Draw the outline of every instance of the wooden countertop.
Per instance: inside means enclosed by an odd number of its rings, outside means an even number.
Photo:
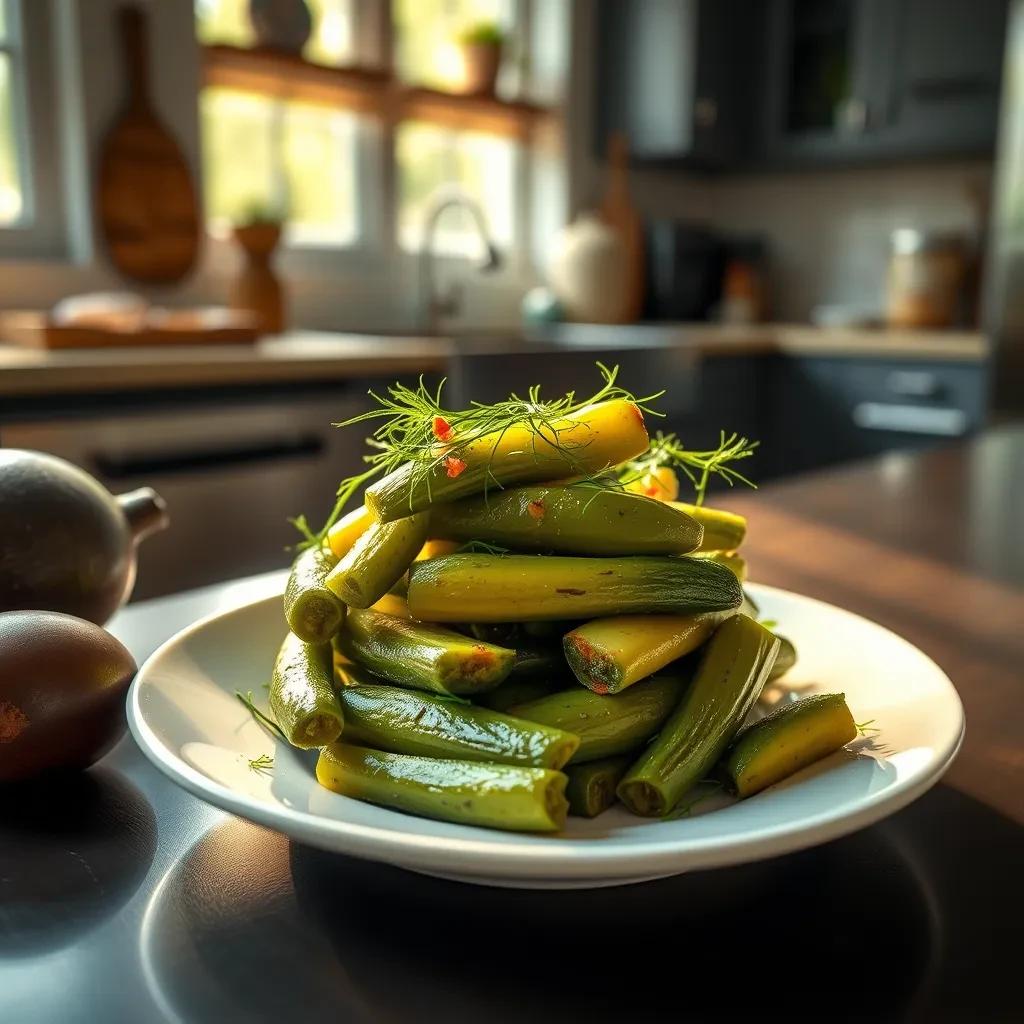
[[[768,354],[806,355],[981,362],[987,357],[988,343],[979,332],[902,331],[835,329],[796,325],[636,324],[623,326],[566,324],[532,334],[528,343],[511,332],[455,338],[383,336],[300,331],[261,340],[253,346],[172,346],[61,351],[27,349],[0,344],[0,396],[20,396],[331,380],[396,373],[445,372],[458,351],[498,354],[523,348],[592,348],[606,352],[617,348],[684,346],[708,357]]]
[[[920,647],[948,673],[963,699],[967,721],[965,745],[947,777],[948,785],[1019,824],[1024,824],[1024,543],[1021,538],[1021,518],[1024,513],[1024,425],[993,431],[964,446],[922,454],[891,454],[867,463],[771,485],[762,493],[731,494],[722,504],[750,517],[750,535],[745,548],[752,578],[826,600],[879,621]]]
[[[253,345],[206,346],[172,346],[51,351],[0,345],[0,395],[17,395],[299,382],[373,376],[382,374],[445,371],[452,347],[445,339],[428,337],[386,337],[299,331],[276,337],[263,338]]]

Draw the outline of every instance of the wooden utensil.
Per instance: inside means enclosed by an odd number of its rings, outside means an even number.
[[[128,85],[127,104],[102,144],[99,174],[98,203],[99,225],[112,261],[121,273],[137,280],[155,283],[170,283],[182,279],[195,264],[199,247],[200,218],[194,185],[181,149],[156,114],[149,92],[148,45],[144,13],[137,7],[125,6],[117,12]]]
[[[620,235],[626,254],[628,297],[622,322],[632,322],[638,319],[642,311],[644,299],[644,249],[641,222],[639,216],[630,199],[628,179],[628,147],[626,137],[621,133],[613,133],[608,140],[608,180],[606,193],[600,208],[602,219]]]

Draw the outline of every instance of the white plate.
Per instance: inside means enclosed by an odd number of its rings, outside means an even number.
[[[753,585],[762,614],[795,642],[800,660],[785,682],[807,692],[844,692],[857,722],[872,720],[879,730],[781,784],[739,803],[717,796],[694,808],[690,816],[664,821],[637,818],[618,807],[592,820],[570,818],[567,829],[556,836],[504,833],[418,818],[337,795],[319,787],[314,775],[315,753],[301,753],[271,739],[233,695],[237,689],[262,695],[284,627],[279,597],[266,598],[198,622],[163,645],[143,664],[128,698],[130,729],[146,755],[173,780],[210,803],[311,845],[430,874],[484,884],[539,888],[613,885],[761,859],[821,843],[873,823],[908,804],[937,781],[956,755],[965,729],[961,704],[949,679],[925,654],[883,627],[835,607],[784,591]],[[255,772],[248,763],[264,754],[274,756],[270,773]]]

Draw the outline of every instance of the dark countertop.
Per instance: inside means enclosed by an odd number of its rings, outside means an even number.
[[[161,776],[126,738],[100,766],[57,791],[6,791],[0,820],[0,1021],[276,1021],[507,1021],[820,1020],[1005,1021],[1022,1016],[1017,960],[1024,945],[1024,704],[1024,552],[1019,529],[1024,500],[1024,429],[995,432],[960,448],[909,457],[898,455],[733,497],[730,505],[752,516],[747,556],[756,579],[831,600],[883,622],[926,650],[952,676],[969,720],[962,754],[941,785],[887,821],[825,846],[758,864],[609,890],[526,892],[468,887],[315,851],[208,807]],[[222,586],[134,606],[118,616],[113,628],[140,658],[194,617],[238,601],[255,582]]]

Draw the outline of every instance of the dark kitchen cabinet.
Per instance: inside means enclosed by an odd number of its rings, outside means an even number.
[[[759,143],[760,156],[766,164],[779,166],[851,163],[992,152],[996,136],[1008,0],[771,0],[766,38],[764,104]]]
[[[618,130],[626,134],[633,160],[672,163],[710,169],[723,168],[736,159],[751,136],[752,112],[749,95],[756,86],[754,45],[761,9],[738,0],[597,0],[597,32],[595,150],[604,156],[609,134]]]
[[[771,465],[767,467],[773,476],[802,472],[893,450],[917,450],[970,435],[985,425],[987,376],[983,364],[932,361],[814,357],[801,358],[775,357],[767,369],[771,405],[765,419],[764,442]]]

